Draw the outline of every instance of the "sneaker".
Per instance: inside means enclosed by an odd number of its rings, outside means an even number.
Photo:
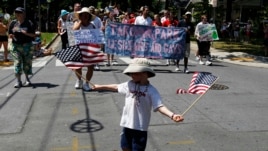
[[[189,72],[188,68],[185,68],[184,71],[184,73],[188,74]]]
[[[112,65],[117,65],[118,63],[116,61],[112,61]]]
[[[200,60],[199,63],[200,65],[204,65],[205,63],[204,62]]]
[[[196,60],[199,61],[201,59],[197,56],[196,55]]]
[[[88,83],[84,83],[83,86],[83,90],[86,91],[90,91],[91,90],[91,86],[90,88]]]
[[[171,65],[170,64],[169,60],[167,60],[166,63],[167,66]]]
[[[209,61],[208,61],[207,60],[205,64],[208,66],[209,66],[213,63]]]
[[[81,89],[83,84],[83,81],[81,80],[77,80],[75,84],[75,88],[77,89]]]
[[[104,65],[109,66],[110,66],[110,62],[108,62]]]
[[[99,65],[96,64],[94,67],[94,70],[99,71],[100,69]]]
[[[180,71],[179,67],[177,67],[176,66],[175,71]]]
[[[20,81],[18,82],[16,82],[14,86],[14,88],[18,88],[22,87],[22,82]]]
[[[25,81],[23,85],[23,86],[27,87],[32,85],[30,81]]]

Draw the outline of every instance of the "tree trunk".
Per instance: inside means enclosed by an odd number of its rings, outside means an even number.
[[[226,21],[231,21],[232,19],[232,0],[227,0],[227,4],[226,7],[227,5],[226,12]]]

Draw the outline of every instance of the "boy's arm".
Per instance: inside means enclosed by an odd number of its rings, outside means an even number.
[[[101,85],[95,84],[93,88],[91,89],[96,90],[103,90],[114,91],[118,92],[118,84],[113,84],[105,85]]]
[[[176,122],[180,122],[184,120],[183,116],[182,116],[178,114],[176,114],[171,111],[166,107],[164,106],[162,106],[158,108],[158,110],[161,114],[165,115],[170,118],[172,118],[170,119]]]

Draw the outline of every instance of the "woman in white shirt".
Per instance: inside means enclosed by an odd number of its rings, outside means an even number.
[[[85,7],[84,7],[81,9],[82,10],[77,12],[79,19],[78,21],[74,22],[73,30],[91,29],[95,29],[96,28],[94,24],[92,22],[93,14],[90,13],[89,8]],[[82,88],[86,91],[88,91],[92,88],[89,87],[89,82],[91,79],[93,75],[94,67],[94,65],[91,65],[86,68],[88,68],[87,70],[86,77],[86,81],[83,85],[83,82],[81,78],[82,74],[82,68],[78,69],[75,70],[76,76],[77,76],[77,80],[75,84],[75,88],[78,89]]]

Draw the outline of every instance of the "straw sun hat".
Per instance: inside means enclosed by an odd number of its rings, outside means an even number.
[[[90,12],[90,8],[86,7],[83,7],[81,10],[76,12],[76,14],[77,18],[79,14],[83,13],[87,13],[91,15],[91,21],[95,19],[96,16]]]
[[[151,78],[149,77],[154,77],[155,75],[155,73],[151,67],[150,69],[150,63],[148,59],[144,58],[134,58],[133,60],[123,72],[124,74],[129,75],[130,75],[130,73],[146,72],[148,72],[148,77]]]

